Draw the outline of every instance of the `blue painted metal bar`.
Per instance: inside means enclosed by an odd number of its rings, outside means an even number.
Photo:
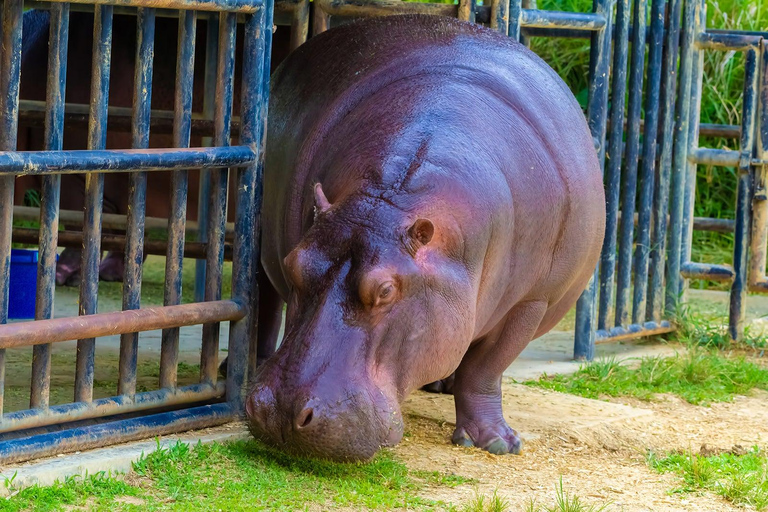
[[[734,279],[735,273],[732,267],[726,265],[698,263],[694,262],[687,262],[681,265],[680,274],[687,279],[705,279],[711,281],[731,282]]]
[[[179,43],[177,61],[175,100],[174,147],[189,147],[191,132],[192,102],[196,29],[197,16],[194,10],[180,13],[179,26]],[[180,170],[173,173],[171,184],[171,213],[168,224],[168,245],[165,270],[164,305],[167,306],[180,304],[182,291],[182,277],[187,206],[188,170]],[[177,381],[177,369],[180,331],[177,327],[162,331],[160,370],[160,386],[164,388],[175,388]]]
[[[30,409],[6,414],[0,422],[0,442],[2,442],[2,434],[21,430],[90,419],[107,417],[119,414],[125,414],[167,407],[204,402],[224,397],[226,385],[222,382],[214,386],[206,384],[196,384],[175,389],[163,389],[137,393],[130,397],[124,395],[94,400],[90,403],[78,402],[52,406],[46,409]]]
[[[458,15],[458,19],[474,23],[475,21],[475,16],[476,0],[459,0]]]
[[[641,338],[639,337],[659,335],[675,331],[675,327],[668,321],[664,320],[659,322],[646,322],[642,324],[631,324],[625,327],[619,326],[614,327],[609,330],[598,330],[596,334],[596,342],[600,343],[617,342],[623,340]]]
[[[234,14],[220,14],[218,64],[215,111],[215,126],[214,145],[218,147],[230,145],[236,34],[236,18]],[[209,228],[207,249],[205,301],[221,299],[223,254],[227,209],[228,169],[216,169],[211,172],[211,191],[209,211]],[[203,325],[201,357],[201,382],[217,382],[218,362],[220,323]]]
[[[257,162],[238,172],[237,203],[238,207],[235,224],[232,294],[234,299],[248,305],[248,314],[243,319],[231,324],[228,350],[226,383],[227,387],[227,399],[235,411],[242,411],[244,403],[242,394],[249,365],[248,348],[254,350],[257,335],[256,324],[258,320],[258,282],[256,278],[257,261],[260,257],[259,236],[261,225],[260,220],[263,186],[262,182],[265,153],[267,116],[269,96],[269,69],[272,31],[268,29],[273,24],[273,11],[271,3],[268,8],[246,20],[243,77],[241,101],[241,143],[256,145],[258,153]],[[255,356],[249,359],[255,365]]]
[[[654,194],[653,219],[650,265],[652,269],[648,296],[649,312],[648,319],[657,322],[661,321],[663,313],[663,290],[665,274],[665,251],[667,235],[667,224],[672,154],[674,143],[673,135],[678,53],[682,0],[671,0],[668,4],[668,23],[661,77],[661,116],[660,157]]]
[[[135,66],[132,132],[132,147],[136,149],[147,149],[149,142],[155,27],[155,9],[139,8],[137,12],[137,49]],[[145,223],[147,176],[146,172],[130,173],[125,255],[125,268],[123,280],[123,310],[134,310],[140,308]],[[137,332],[121,333],[119,367],[118,394],[131,396],[135,394],[139,336]]]
[[[693,76],[695,5],[695,1],[685,1],[684,6],[683,24],[679,73],[680,77],[679,82],[674,137],[673,161],[670,180],[670,200],[669,241],[667,252],[665,311],[666,316],[673,316],[677,311],[681,290],[680,266],[682,258],[685,174],[689,144],[689,113],[691,109],[691,89]]]
[[[616,11],[617,20],[616,25],[617,31],[614,37],[612,82],[611,97],[612,101],[610,121],[610,137],[607,149],[608,167],[606,174],[606,229],[600,264],[600,291],[597,329],[602,330],[606,329],[613,298],[613,287],[615,275],[617,233],[620,190],[621,166],[623,158],[623,146],[625,99],[627,82],[628,38],[631,12],[630,7],[630,0],[618,0]]]
[[[223,11],[239,13],[252,13],[257,11],[263,4],[262,0],[66,0],[68,3],[93,5],[102,6],[119,6],[145,8],[157,8],[177,10]],[[63,2],[64,0],[42,0],[48,2]]]
[[[606,26],[601,30],[593,33],[591,41],[590,72],[590,84],[587,117],[588,124],[594,140],[601,168],[604,168],[607,109],[609,86],[609,71],[611,55],[612,25],[611,18],[615,0],[595,0],[593,5],[595,14],[602,16],[606,19]],[[576,323],[574,341],[574,358],[591,360],[594,356],[595,328],[597,309],[597,268],[586,289],[579,298],[576,307]]]
[[[512,2],[505,0],[493,0],[492,4],[490,23],[490,28],[498,31],[503,34],[509,35],[510,19],[510,4],[519,1],[517,0],[513,0]]]
[[[76,428],[0,442],[0,459],[5,464],[15,463],[60,453],[91,449],[107,445],[132,441],[152,436],[164,435],[181,431],[205,428],[226,423],[234,419],[237,412],[227,403],[192,408],[147,416]]]
[[[699,49],[705,49],[725,51],[738,51],[752,49],[759,49],[763,36],[747,34],[727,33],[715,33],[708,31],[697,34],[696,44]]]
[[[649,48],[645,101],[645,112],[643,138],[642,166],[639,180],[638,225],[635,250],[632,322],[636,324],[645,321],[648,283],[653,195],[655,184],[657,138],[659,121],[661,75],[664,28],[664,10],[667,0],[653,0],[651,7],[651,37],[649,43]]]
[[[755,130],[757,122],[757,100],[759,84],[758,57],[757,49],[751,48],[746,51],[744,89],[742,108],[742,125],[740,145],[741,157],[738,169],[738,183],[735,222],[733,263],[735,275],[730,294],[728,335],[734,340],[742,340],[744,332],[744,319],[746,311],[750,218],[751,209],[752,187],[751,161],[755,147]]]
[[[215,90],[217,78],[218,50],[218,16],[210,15],[206,22],[206,43],[204,89],[204,99],[203,114],[206,120],[213,120],[215,112]],[[209,169],[201,169],[198,201],[198,227],[197,238],[198,242],[208,242],[208,223],[211,180]],[[198,259],[195,263],[195,293],[194,298],[195,302],[203,302],[205,295],[205,260]],[[203,146],[212,146],[212,137],[205,137],[202,141]]]
[[[531,9],[531,10],[526,9],[521,11],[520,24],[524,27],[551,28],[567,28],[573,30],[596,31],[603,29],[606,25],[607,16],[600,13],[583,13],[548,11]]]
[[[642,104],[643,74],[646,48],[644,35],[647,12],[646,0],[635,0],[633,12],[634,34],[633,32],[629,88],[628,129],[627,129],[621,205],[622,213],[620,224],[617,289],[616,296],[615,325],[625,325],[629,323],[629,309],[631,277],[631,262],[634,231],[633,217],[635,209],[638,161],[640,144],[640,120]]]
[[[521,36],[522,16],[522,0],[510,0],[509,5],[509,17],[508,36],[518,41],[519,41]]]
[[[716,149],[708,148],[699,148],[695,147],[690,149],[688,156],[688,163],[695,164],[717,166],[738,166],[741,156],[740,152],[735,150]]]
[[[31,175],[91,173],[88,175],[98,175],[104,172],[169,171],[195,167],[234,167],[248,165],[255,159],[254,150],[247,146],[233,146],[217,148],[196,148],[133,150],[79,150],[48,152],[44,151],[34,152],[0,152],[0,175]]]
[[[67,61],[67,50],[69,30],[69,4],[57,4],[51,7],[50,22],[46,118],[45,119],[45,150],[58,150],[62,149],[64,122],[64,107]],[[38,282],[35,319],[53,318],[58,231],[59,224],[60,176],[45,176],[43,180],[41,192],[39,258],[37,277]],[[49,404],[51,359],[51,345],[40,345],[33,348],[32,373],[30,395],[30,408],[47,408]]]
[[[2,7],[2,52],[0,59],[0,150],[12,151],[16,149],[18,128],[18,111],[21,57],[23,4],[22,0],[4,0]],[[10,261],[13,215],[14,181],[13,176],[0,176],[0,325],[6,324],[8,316],[9,290]],[[0,350],[0,418],[3,411],[5,372],[5,350]]]
[[[537,0],[523,0],[521,3],[523,9],[537,9]],[[530,48],[530,37],[529,37],[521,32],[519,39],[520,43]],[[591,32],[578,31],[574,31],[583,34],[589,35]],[[503,2],[503,0],[501,4],[508,4],[510,2]],[[509,10],[509,6],[507,5],[507,9]]]
[[[694,47],[692,67],[691,98],[688,129],[688,156],[695,154],[698,148],[701,98],[703,83],[704,52]],[[684,193],[684,211],[682,225],[682,231],[683,237],[681,255],[681,268],[691,261],[691,255],[693,235],[693,223],[697,170],[697,164],[689,156],[686,166]],[[693,36],[704,31],[706,21],[705,0],[694,0],[694,21]],[[687,281],[683,279],[681,293],[685,293]]]
[[[88,150],[103,149],[106,144],[106,127],[108,107],[112,36],[113,8],[109,6],[97,6],[94,15],[94,46],[92,64],[91,96],[91,111],[89,119],[88,142]],[[79,305],[79,315],[91,315],[97,312],[97,300],[101,247],[101,219],[103,200],[104,176],[100,173],[88,173],[86,177],[86,195]],[[95,338],[78,339],[74,401],[92,401],[95,346]],[[64,152],[50,152],[48,162],[54,165],[64,160]],[[40,158],[45,153],[27,153],[31,159]],[[13,160],[22,154],[8,154]],[[0,161],[4,155],[0,155]]]

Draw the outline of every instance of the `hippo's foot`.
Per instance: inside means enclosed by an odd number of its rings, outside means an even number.
[[[74,287],[80,285],[81,276],[80,271],[81,259],[81,255],[80,251],[67,248],[61,254],[58,259],[56,267],[56,285],[61,286],[70,286]]]
[[[509,427],[503,419],[492,423],[478,422],[468,422],[462,425],[457,426],[452,437],[452,442],[457,445],[467,447],[477,447],[497,455],[501,455],[510,453],[515,454],[520,454],[522,447],[522,441],[515,430]]]
[[[112,252],[111,250],[101,262],[99,268],[99,277],[101,281],[110,282],[122,282],[123,280],[125,269],[125,265],[124,261],[125,255],[120,252]]]
[[[444,379],[439,380],[426,385],[421,388],[424,391],[432,393],[445,394],[453,394],[453,391],[455,375],[451,374],[450,376]]]

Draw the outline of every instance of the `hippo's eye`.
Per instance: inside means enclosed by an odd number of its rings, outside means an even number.
[[[390,303],[395,297],[395,289],[394,284],[390,281],[383,283],[378,287],[376,300],[374,305],[378,306]]]

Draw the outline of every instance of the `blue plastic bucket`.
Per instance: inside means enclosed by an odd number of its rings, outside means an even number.
[[[9,290],[9,305],[8,318],[13,319],[33,319],[35,315],[37,280],[38,250],[24,249],[12,249]]]

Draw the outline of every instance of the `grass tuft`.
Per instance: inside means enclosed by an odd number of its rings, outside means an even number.
[[[597,399],[605,397],[629,396],[649,401],[658,393],[672,393],[695,405],[706,405],[712,402],[730,401],[736,395],[743,395],[755,388],[768,390],[768,370],[742,357],[727,357],[713,350],[692,348],[685,353],[670,357],[652,357],[633,360],[639,363],[637,367],[629,367],[613,359],[600,360],[585,364],[573,375],[544,376],[537,380],[525,382],[526,385]]]
[[[647,460],[650,467],[660,473],[676,473],[682,477],[683,485],[672,491],[678,493],[689,493],[704,490],[712,491],[736,505],[753,507],[759,511],[768,509],[768,459],[759,448],[755,447],[745,453],[736,453],[728,452],[712,455],[695,454],[688,452],[675,452],[662,457],[652,452],[648,454]]]

